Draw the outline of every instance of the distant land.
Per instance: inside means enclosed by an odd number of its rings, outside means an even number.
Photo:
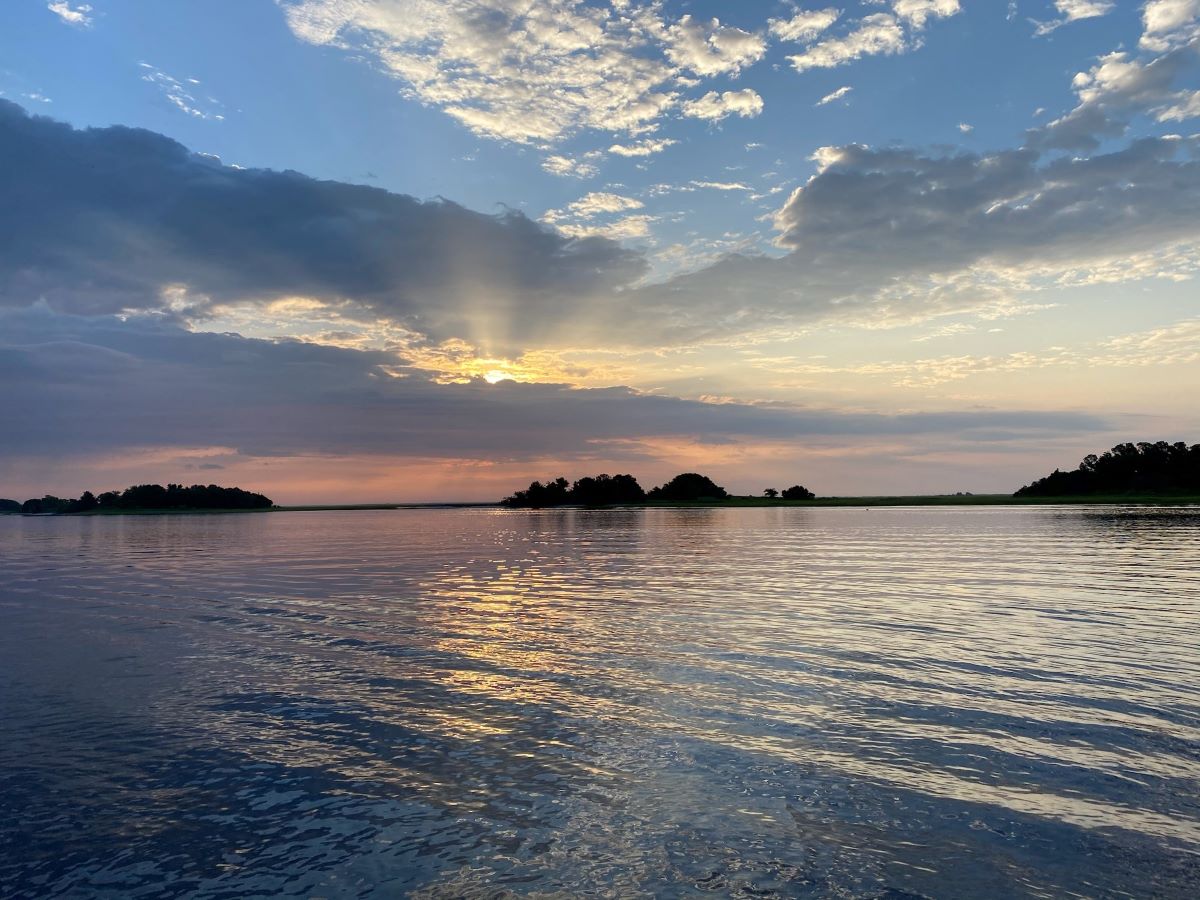
[[[145,484],[95,495],[87,490],[77,499],[65,499],[50,495],[21,502],[0,498],[0,514],[59,515],[153,514],[158,513],[348,510],[376,510],[441,507],[456,508],[490,507],[523,508],[642,506],[647,507],[700,506],[758,507],[773,506],[845,507],[967,505],[1200,503],[1200,444],[1157,442],[1122,443],[1099,455],[1088,454],[1073,471],[1054,471],[1011,494],[974,494],[961,492],[943,495],[820,497],[799,483],[780,490],[768,487],[759,495],[733,495],[701,473],[684,473],[646,492],[632,474],[586,476],[572,483],[564,477],[533,483],[496,503],[418,503],[276,506],[268,496],[238,488],[213,485]]]
[[[222,487],[215,485],[193,485],[188,487],[178,484],[144,484],[132,486],[121,492],[111,491],[96,495],[86,490],[78,499],[66,499],[48,495],[18,503],[12,500],[0,499],[0,512],[18,512],[29,515],[96,514],[145,512],[212,511],[240,511],[273,509],[272,500],[262,494],[246,491],[236,487]]]

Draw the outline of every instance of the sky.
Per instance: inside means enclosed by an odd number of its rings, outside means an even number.
[[[0,7],[0,450],[0,496],[73,495],[146,481],[215,482],[264,491],[279,503],[492,500],[537,478],[631,471],[646,487],[695,469],[740,494],[802,483],[820,495],[1005,492],[1121,441],[1200,439],[1200,0],[864,0],[834,3],[619,0],[10,0]]]

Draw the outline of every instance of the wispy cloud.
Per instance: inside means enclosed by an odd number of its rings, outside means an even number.
[[[1114,0],[1055,0],[1054,5],[1062,18],[1048,21],[1041,21],[1033,20],[1035,25],[1035,34],[1041,36],[1051,33],[1060,27],[1074,21],[1100,17],[1106,15],[1115,8]]]
[[[828,94],[821,98],[814,106],[824,106],[842,99],[846,97],[853,91],[853,87],[849,86],[843,86]]]
[[[784,41],[809,42],[831,27],[841,17],[841,11],[835,8],[826,8],[821,10],[799,10],[790,19],[774,19],[769,21],[769,30],[772,35]]]
[[[960,0],[893,0],[891,13],[881,12],[868,15],[855,22],[849,32],[840,37],[829,38],[810,46],[802,52],[788,57],[793,67],[800,72],[816,68],[834,68],[867,56],[900,54],[920,44],[920,33],[931,19],[954,16],[961,12]]]
[[[638,141],[628,144],[613,144],[608,148],[608,152],[623,157],[644,157],[659,153],[665,149],[678,143],[675,139],[664,138],[655,138]]]
[[[141,79],[156,86],[173,106],[190,116],[197,118],[219,121],[224,120],[224,114],[218,111],[222,105],[216,99],[210,96],[197,97],[194,93],[200,84],[198,80],[191,78],[182,81],[146,62],[142,62],[138,64],[143,71]]]

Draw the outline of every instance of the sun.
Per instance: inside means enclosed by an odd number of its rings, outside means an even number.
[[[512,376],[509,373],[502,370],[491,370],[483,374],[483,378],[490,384],[495,384],[501,381],[508,380],[512,380]]]

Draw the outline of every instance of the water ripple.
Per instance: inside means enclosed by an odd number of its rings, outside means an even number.
[[[0,894],[6,897],[487,896],[1195,897],[1200,894],[1200,510],[1055,507],[860,510],[426,511],[0,520]]]

